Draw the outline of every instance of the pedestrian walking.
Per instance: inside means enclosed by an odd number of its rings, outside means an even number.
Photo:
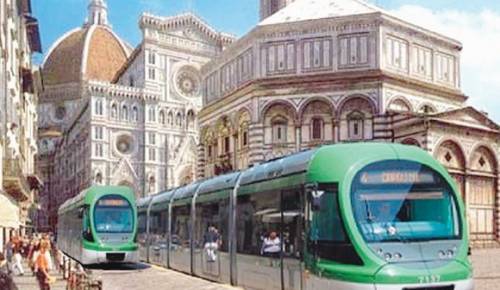
[[[21,249],[21,245],[19,237],[15,236],[14,236],[11,241],[13,256],[11,271],[15,272],[15,274],[22,276],[24,275],[24,269],[22,263]]]
[[[44,241],[43,240],[40,244],[40,252],[36,259],[35,267],[36,269],[36,275],[40,289],[41,290],[50,290],[50,284],[53,280],[55,278],[52,278],[49,274],[48,266],[48,262],[46,258],[46,253],[48,250],[48,244]]]
[[[10,238],[5,247],[5,257],[7,261],[7,274],[10,275],[11,275],[12,271],[13,257],[13,244]]]
[[[34,238],[31,244],[28,256],[28,262],[34,277],[36,274],[35,267],[35,263],[36,259],[39,254],[40,242],[37,238]]]
[[[47,246],[47,250],[45,253],[46,258],[48,267],[48,271],[52,271],[54,269],[53,264],[53,260],[51,254],[52,247],[52,243],[49,235],[48,234],[44,234],[42,238],[42,240]]]

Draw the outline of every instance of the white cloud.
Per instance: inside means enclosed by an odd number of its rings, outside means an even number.
[[[477,13],[455,10],[448,10],[434,11],[420,6],[410,5],[405,5],[389,12],[407,21],[456,39],[463,43],[464,47],[461,58],[462,90],[470,97],[469,104],[479,109],[488,112],[491,118],[500,123],[500,14],[490,10],[485,10]]]

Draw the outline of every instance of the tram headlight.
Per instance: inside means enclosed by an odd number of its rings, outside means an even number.
[[[392,255],[393,254],[387,253],[384,254],[384,259],[387,261],[389,261],[393,258]]]
[[[440,250],[438,253],[439,258],[442,259],[446,258],[446,253],[444,251]]]
[[[453,258],[453,257],[455,253],[453,250],[449,250],[446,252],[446,256],[449,258]]]
[[[402,254],[397,252],[393,254],[394,259],[396,260],[400,260],[402,258]]]

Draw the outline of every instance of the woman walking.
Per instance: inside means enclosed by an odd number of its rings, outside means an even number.
[[[40,244],[40,252],[38,256],[36,258],[35,267],[36,275],[40,289],[41,290],[50,290],[50,286],[49,283],[51,280],[51,278],[48,272],[49,272],[48,267],[48,262],[46,258],[46,253],[48,250],[48,244],[44,241],[43,240]]]

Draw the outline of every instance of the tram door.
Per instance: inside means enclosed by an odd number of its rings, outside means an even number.
[[[280,225],[282,248],[281,267],[282,290],[298,290],[302,289],[302,258],[304,243],[303,239],[304,235],[304,196],[302,187],[294,189],[281,191],[281,202]]]

